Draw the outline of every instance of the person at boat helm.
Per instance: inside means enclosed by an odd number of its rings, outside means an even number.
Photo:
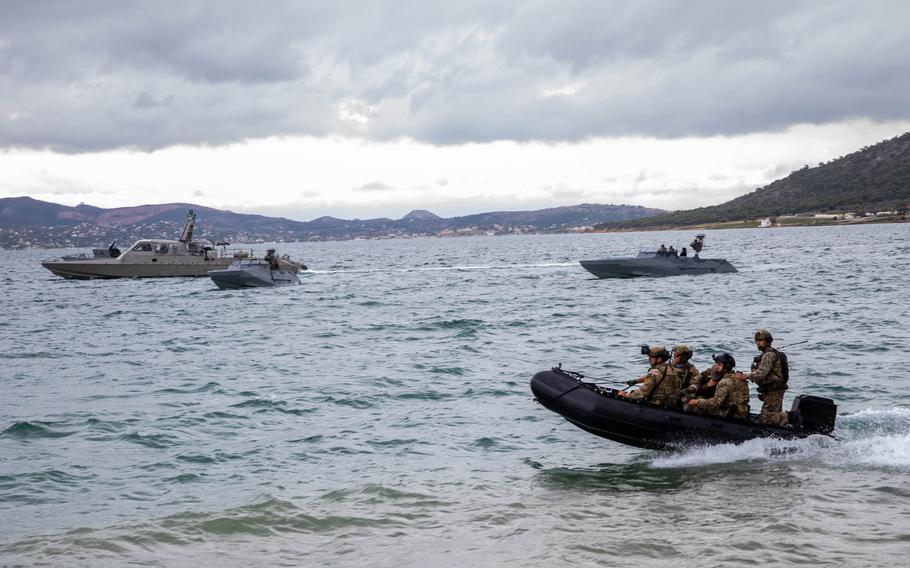
[[[782,410],[784,394],[788,387],[784,375],[779,355],[776,350],[772,348],[773,337],[770,332],[764,329],[760,329],[754,333],[754,341],[761,354],[755,358],[751,367],[752,371],[747,375],[740,372],[736,373],[736,378],[751,381],[758,385],[758,396],[763,404],[758,420],[761,424],[770,424],[784,426],[788,425],[788,414]]]
[[[712,368],[715,373],[722,374],[722,378],[718,383],[713,397],[705,399],[692,399],[687,402],[687,409],[702,414],[727,418],[746,420],[749,415],[749,390],[748,385],[745,381],[737,380],[733,372],[735,365],[735,359],[728,353],[713,356],[715,362]]]
[[[642,350],[647,353],[650,367],[648,372],[642,377],[630,383],[641,383],[638,389],[630,392],[624,391],[617,392],[617,396],[632,400],[648,402],[657,405],[673,405],[678,403],[679,380],[676,369],[668,363],[670,355],[664,347],[658,346],[646,348],[643,346]]]

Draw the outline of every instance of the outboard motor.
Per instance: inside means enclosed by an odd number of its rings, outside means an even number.
[[[832,399],[810,395],[798,395],[793,402],[790,415],[798,418],[802,429],[810,432],[822,434],[831,434],[835,426],[837,406]]]

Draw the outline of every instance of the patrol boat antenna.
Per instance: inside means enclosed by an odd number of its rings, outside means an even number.
[[[196,217],[194,211],[195,210],[190,209],[187,215],[186,222],[182,230],[181,234],[179,238],[179,242],[187,243],[191,241]]]

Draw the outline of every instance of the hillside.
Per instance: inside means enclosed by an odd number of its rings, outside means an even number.
[[[910,132],[814,167],[805,167],[764,187],[720,205],[681,211],[634,220],[606,223],[601,228],[635,228],[680,226],[754,219],[801,213],[844,212],[865,212],[910,208]]]
[[[0,248],[49,247],[90,247],[116,240],[120,245],[131,243],[140,238],[176,238],[184,222],[188,208],[195,210],[197,217],[196,236],[214,241],[222,240],[235,243],[278,242],[441,235],[502,234],[545,232],[559,232],[611,221],[658,214],[664,211],[636,206],[586,204],[540,210],[484,213],[445,219],[425,210],[415,210],[397,220],[385,218],[348,220],[325,216],[308,222],[225,211],[186,203],[176,203],[105,209],[83,205],[70,207],[23,197],[0,199]]]

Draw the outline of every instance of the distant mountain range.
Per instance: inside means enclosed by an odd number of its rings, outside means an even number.
[[[602,223],[665,213],[661,210],[637,206],[585,204],[532,211],[503,211],[448,218],[443,218],[424,210],[414,210],[400,219],[379,218],[346,220],[326,216],[307,222],[257,215],[241,214],[185,203],[177,203],[106,209],[81,204],[73,207],[22,197],[0,199],[0,248],[50,247],[90,247],[116,240],[121,244],[129,244],[140,238],[177,238],[190,208],[198,215],[195,236],[235,243],[312,241],[433,235],[444,236],[453,235],[561,232]]]
[[[672,227],[754,219],[801,213],[858,213],[910,209],[910,132],[890,139],[814,167],[807,166],[748,194],[719,205],[675,212],[632,220],[621,220],[604,224],[601,228],[645,228]]]

